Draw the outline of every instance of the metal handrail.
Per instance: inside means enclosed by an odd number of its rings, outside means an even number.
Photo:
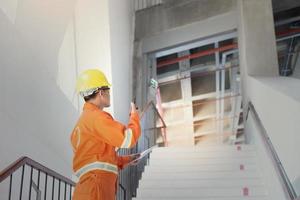
[[[154,127],[157,128],[165,128],[167,127],[165,122],[163,118],[156,107],[153,101],[151,101],[153,100],[149,101],[141,113],[140,118],[144,118],[143,117],[146,112],[150,107],[151,106],[153,107],[156,114],[157,114],[161,121],[163,125],[164,126],[158,127]]]
[[[10,177],[10,181],[9,198],[10,200],[11,194],[11,188],[12,174],[18,170],[18,169],[22,168],[22,180],[23,180],[24,172],[24,168],[27,164],[27,166],[31,167],[31,177],[32,175],[32,171],[33,169],[38,170],[39,174],[41,172],[46,174],[46,180],[47,182],[47,177],[53,177],[53,182],[55,179],[60,181],[58,183],[63,182],[73,187],[77,184],[70,179],[66,177],[61,175],[58,173],[39,163],[27,157],[21,157],[6,168],[0,172],[0,183],[7,179],[9,177]],[[166,128],[166,125],[162,117],[158,111],[153,101],[149,101],[143,110],[140,118],[143,118],[145,114],[150,108],[151,106],[153,107],[155,112],[158,116],[162,122],[163,126],[159,127],[153,127],[156,128]],[[119,182],[119,186],[123,192],[123,199],[126,200],[128,190],[127,192],[126,188],[120,183]],[[31,178],[30,181],[30,194],[32,185],[34,189],[35,184]],[[21,190],[20,195],[20,199],[22,194],[22,189]],[[22,188],[22,183],[23,181],[21,181],[21,188]],[[37,189],[39,189],[38,187],[37,185]],[[71,199],[71,195],[70,193],[70,197]]]
[[[20,158],[14,162],[6,168],[0,172],[0,183],[16,171],[21,167],[25,165],[28,165],[47,174],[48,175],[53,177],[57,179],[67,183],[73,186],[75,186],[75,182],[74,182],[70,179],[66,177],[61,175],[54,171],[35,161],[25,156]]]
[[[143,161],[140,161],[138,165],[132,166],[130,166],[129,170],[130,174],[123,172],[122,171],[119,177],[119,189],[123,191],[123,193],[118,193],[117,199],[120,200],[120,199],[125,200],[129,198],[133,197],[136,195],[136,191],[141,174],[147,162],[146,160],[150,157],[145,157]],[[154,111],[162,122],[162,126],[157,127],[155,123],[153,128],[144,127],[143,126],[142,131],[149,131],[161,128],[165,128],[167,127],[165,122],[162,117],[155,105],[154,101],[149,101],[146,105],[141,112],[140,116],[140,120],[147,119],[147,115],[145,114],[151,109],[149,108],[153,107]],[[148,149],[152,145],[150,141],[148,136],[152,135],[150,134],[143,134],[143,139],[141,136],[141,143],[138,143],[135,148],[130,150],[120,149],[119,153],[122,155],[126,155],[134,153],[138,153],[138,151]],[[131,185],[129,188],[129,184]]]
[[[4,182],[7,179],[9,179],[8,198],[10,200],[12,196],[12,191],[15,195],[15,189],[12,189],[12,185],[14,174],[21,168],[22,173],[20,178],[19,197],[20,200],[23,199],[24,193],[23,195],[24,176],[26,167],[30,167],[30,187],[25,189],[29,190],[27,194],[29,195],[29,199],[31,199],[32,191],[32,187],[36,193],[36,199],[41,199],[40,180],[42,173],[45,177],[44,182],[44,199],[46,199],[47,195],[48,187],[47,188],[48,181],[48,177],[52,177],[52,192],[53,193],[48,193],[50,195],[52,194],[52,200],[54,197],[55,189],[59,189],[56,193],[59,199],[61,194],[64,195],[65,200],[67,196],[67,186],[70,194],[68,196],[70,200],[71,200],[72,196],[72,189],[75,185],[75,182],[68,178],[62,175],[27,157],[21,157],[6,168],[0,172],[0,183]],[[33,176],[35,169],[38,173],[37,178],[37,184],[33,181]],[[61,193],[61,187],[64,183],[64,192]],[[58,187],[55,188],[55,183],[57,179],[58,183]]]
[[[300,200],[300,197],[297,197],[297,194],[294,189],[291,183],[283,166],[280,160],[272,143],[268,135],[266,130],[263,125],[263,124],[256,111],[252,102],[248,102],[248,107],[246,115],[246,119],[248,119],[248,115],[250,110],[253,114],[255,119],[258,124],[261,133],[261,137],[262,137],[267,149],[271,155],[272,160],[275,166],[276,170],[279,175],[280,181],[284,191],[285,191],[286,196],[291,200]]]

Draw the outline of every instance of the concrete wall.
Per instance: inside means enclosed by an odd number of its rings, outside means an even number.
[[[144,81],[149,75],[150,70],[146,68],[150,65],[147,57],[147,53],[169,48],[196,40],[202,39],[206,37],[234,30],[237,28],[236,11],[236,6],[235,1],[227,1],[222,4],[220,0],[210,1],[187,1],[165,2],[161,5],[137,12],[136,15],[134,53],[134,70],[133,89],[134,95],[138,95],[137,98],[138,102],[143,102],[143,97],[140,97],[141,94],[147,94],[147,88],[144,84]],[[211,10],[205,8],[203,3],[210,6]],[[195,11],[196,12],[190,12],[189,8]]]
[[[70,68],[68,73],[62,73],[63,84],[67,85],[66,78],[70,80],[64,91],[67,93],[70,99],[75,100],[74,91],[70,90],[70,86],[74,85],[75,81],[73,74],[77,74],[86,69],[93,68],[97,68],[103,71],[107,76],[112,85],[111,106],[108,110],[118,119],[124,123],[128,121],[129,106],[132,94],[131,89],[131,85],[133,41],[133,20],[134,15],[132,2],[128,0],[120,2],[116,1],[100,1],[96,0],[90,1],[86,1],[80,0],[77,5],[73,20],[69,25],[62,48],[66,46],[61,52],[62,62],[61,71],[67,71],[69,66],[76,66]],[[83,102],[80,98],[79,110],[81,110]],[[74,56],[70,51],[74,52]]]
[[[240,62],[242,66],[242,74],[247,75],[276,76],[278,75],[278,62],[276,46],[272,8],[271,0],[267,0],[263,1],[259,0],[253,0],[249,1],[245,0],[237,0],[238,10],[238,16],[239,21],[238,30],[239,35],[238,40],[240,56]]]
[[[183,26],[179,26],[175,28],[166,29],[159,33],[145,37],[141,39],[142,45],[142,52],[151,52],[169,48],[177,46],[184,44],[215,35],[234,30],[237,28],[237,24],[236,11],[234,6],[230,11],[223,13],[216,13],[215,12],[216,16],[208,18],[198,21],[187,24]],[[137,23],[135,28],[138,29]]]
[[[296,63],[295,69],[293,74],[293,78],[295,78],[300,79],[300,52]]]
[[[298,43],[295,49],[295,51],[298,51],[298,53],[294,55],[292,60],[293,60],[294,65],[291,66],[296,68],[294,68],[293,76],[292,74],[293,78],[295,78],[300,79],[300,51],[299,53],[300,47],[300,43]]]
[[[172,29],[189,24],[207,19],[208,18],[223,14],[231,11],[235,9],[235,0],[228,0],[224,1],[220,0],[209,0],[187,1],[175,1],[173,0],[159,6],[156,6],[149,9],[140,11],[136,13],[136,20],[135,39],[141,39],[153,35],[158,34],[167,30]]]
[[[292,183],[299,192],[299,179],[300,175],[299,171],[300,163],[299,157],[296,156],[295,152],[299,152],[296,144],[300,142],[297,119],[299,119],[300,100],[298,92],[300,84],[299,80],[290,78],[282,78],[278,76],[278,63],[274,30],[274,26],[271,0],[262,1],[258,0],[246,1],[248,0],[238,0],[238,10],[239,26],[238,24],[240,61],[243,90],[244,111],[246,111],[246,106],[248,101],[252,101],[275,148]],[[266,153],[258,136],[258,130],[254,121],[251,117],[246,125],[246,134],[248,141],[257,145],[261,153],[258,158],[261,160],[263,173],[266,174],[266,179],[272,199],[283,199],[279,183],[277,178],[278,176],[272,168],[269,158],[271,156]]]
[[[74,16],[74,26],[75,24],[74,33],[75,39],[74,43],[76,46],[76,55],[77,69],[79,73],[86,69],[92,68],[96,68],[102,70],[106,75],[110,83],[112,83],[111,64],[111,57],[110,36],[109,13],[109,6],[108,1],[100,1],[96,0],[88,1],[80,0],[77,4]],[[81,110],[83,102],[80,97],[81,102],[79,110]],[[109,110],[109,111],[113,111],[113,104]],[[113,95],[112,100],[113,102]]]
[[[75,83],[78,73],[85,69],[96,68],[104,70],[113,86],[112,95],[112,111],[115,117],[123,122],[128,122],[129,105],[131,93],[130,88],[132,48],[133,16],[131,1],[99,1],[69,0],[62,2],[58,0],[40,1],[35,0],[21,1],[0,1],[0,26],[2,33],[0,40],[0,123],[2,139],[0,141],[0,170],[21,156],[26,155],[67,176],[71,176],[71,166],[72,154],[69,136],[81,111],[83,102],[75,93]]]
[[[26,155],[68,176],[71,174],[71,151],[69,139],[69,134],[72,129],[78,114],[73,104],[62,91],[57,84],[57,74],[59,70],[58,59],[59,50],[64,37],[66,27],[72,16],[75,4],[73,0],[63,1],[38,1],[34,0],[22,1],[12,1],[1,1],[0,8],[0,25],[2,36],[0,39],[0,65],[1,77],[0,81],[1,89],[0,120],[1,133],[0,148],[0,168],[1,170],[9,164],[20,157]]]
[[[133,43],[134,37],[133,33],[134,29],[134,21],[133,0],[121,0],[123,1],[115,0],[109,0],[110,33],[111,59],[111,68],[113,91],[113,96],[114,116],[119,120],[124,123],[128,123],[128,117],[130,105],[130,101],[134,100],[132,97],[132,69],[133,47]]]
[[[300,6],[300,2],[299,1],[291,0],[272,0],[273,4],[273,8],[274,12],[278,12],[283,11],[297,7],[299,7]]]
[[[270,138],[281,161],[291,181],[298,193],[299,196],[300,192],[300,157],[298,156],[300,139],[299,132],[300,127],[299,123],[300,115],[300,94],[295,91],[300,91],[300,83],[299,79],[276,77],[272,78],[258,77],[249,77],[248,82],[248,93],[255,107]],[[251,133],[251,129],[246,128],[246,135],[257,134],[257,133]]]

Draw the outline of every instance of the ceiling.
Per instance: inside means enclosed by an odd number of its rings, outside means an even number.
[[[300,7],[300,1],[298,0],[272,0],[273,5],[273,9],[275,13],[291,9],[296,7]]]

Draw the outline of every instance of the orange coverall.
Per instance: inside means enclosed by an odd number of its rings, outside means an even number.
[[[76,186],[73,196],[73,200],[114,200],[116,194],[118,171],[124,167],[132,159],[128,156],[118,156],[116,152],[117,148],[130,148],[135,145],[141,133],[140,128],[139,117],[137,113],[132,113],[127,127],[114,120],[110,114],[99,109],[96,105],[89,103],[85,103],[82,113],[71,135],[71,141],[74,153],[73,162],[73,169],[77,177],[79,177],[79,181]]]

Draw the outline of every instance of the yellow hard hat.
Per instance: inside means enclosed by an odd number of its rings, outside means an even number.
[[[107,79],[103,72],[97,69],[89,69],[84,71],[78,76],[76,85],[76,89],[79,94],[84,97],[90,95],[100,88],[104,87],[108,87],[112,85],[107,81]]]

